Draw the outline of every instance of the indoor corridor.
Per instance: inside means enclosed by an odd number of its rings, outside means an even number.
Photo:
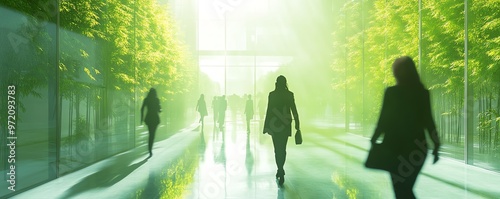
[[[266,134],[262,134],[262,122],[257,118],[251,122],[251,131],[247,133],[244,122],[238,115],[235,119],[227,117],[225,130],[214,127],[212,117],[205,118],[204,127],[196,123],[170,136],[164,140],[159,140],[154,144],[153,158],[147,159],[147,150],[145,145],[109,158],[14,196],[13,199],[54,198],[142,198],[146,199],[163,198],[179,198],[194,199],[215,198],[220,199],[229,198],[248,199],[287,198],[319,199],[336,198],[392,198],[393,194],[388,173],[366,169],[363,165],[369,146],[369,139],[348,132],[344,133],[334,124],[324,121],[312,122],[303,126],[303,145],[295,145],[293,137],[288,140],[285,182],[283,187],[278,186],[274,177],[276,170],[271,138]],[[500,174],[463,163],[452,159],[443,158],[434,166],[428,159],[417,181],[415,192],[418,198],[498,198],[500,194],[499,184]],[[158,134],[165,133],[160,126]]]
[[[390,173],[366,168],[364,164],[371,146],[370,140],[376,126],[393,149],[389,152],[408,153],[407,159],[401,154],[390,160],[419,163],[397,164],[399,174],[409,180],[400,184],[404,193],[416,172],[401,172],[401,167],[418,172],[423,150],[416,152],[410,142],[421,148],[425,138],[431,150],[436,146],[440,159],[435,165],[430,151],[414,187],[415,197],[422,199],[500,199],[500,0],[469,1],[443,0],[396,1],[380,0],[37,0],[0,0],[0,174],[0,199],[281,199],[382,199],[395,198]],[[303,143],[296,146],[293,134],[288,138],[284,185],[279,186],[272,136],[263,133],[263,118],[267,116],[267,131],[281,132],[281,127],[272,122],[279,120],[284,124],[301,116],[296,128],[302,131]],[[155,131],[155,142],[149,159],[149,133]],[[422,125],[430,131],[426,138],[420,132]],[[224,119],[224,129],[213,118]],[[245,117],[253,117],[248,128]],[[274,142],[280,145],[282,141],[277,135]],[[205,115],[204,124],[196,121]]]

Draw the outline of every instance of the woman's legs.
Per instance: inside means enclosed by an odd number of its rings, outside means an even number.
[[[272,136],[274,149],[275,155],[275,159],[277,167],[277,172],[276,177],[281,179],[280,180],[280,184],[281,184],[285,181],[283,177],[285,174],[284,168],[284,164],[286,159],[286,147],[288,139],[287,135],[283,133],[274,133],[276,134]]]
[[[414,195],[413,188],[414,186],[417,178],[423,166],[423,164],[419,165],[412,165],[414,170],[406,176],[402,176],[398,173],[391,173],[391,178],[394,191],[395,195],[397,199],[414,199],[417,197]]]
[[[152,149],[154,141],[156,129],[158,125],[148,125],[148,129],[149,135],[148,145],[149,157],[153,156],[152,155]]]

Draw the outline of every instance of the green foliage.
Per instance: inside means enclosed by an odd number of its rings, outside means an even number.
[[[54,41],[49,32],[53,30],[53,27],[47,26],[48,22],[55,19],[51,17],[50,11],[44,10],[32,5],[26,1],[0,1],[0,8],[11,10],[18,15],[13,19],[6,19],[2,26],[17,22],[19,26],[15,30],[2,27],[0,33],[1,43],[3,43],[0,67],[0,88],[6,88],[10,85],[16,86],[16,104],[19,112],[26,112],[25,103],[22,99],[27,96],[33,96],[40,99],[45,93],[39,89],[46,87],[49,82],[54,83],[52,76],[54,72],[51,67],[54,62],[53,55]],[[6,118],[7,114],[6,107],[6,100],[0,101],[0,118]],[[16,118],[19,122],[24,120],[20,115]],[[6,93],[0,95],[3,99],[6,99]],[[35,17],[30,15],[34,13],[38,14]],[[23,22],[19,24],[21,17]],[[46,1],[40,3],[44,5]]]
[[[109,89],[133,93],[137,90],[141,96],[152,87],[156,87],[162,100],[166,100],[174,95],[186,92],[192,84],[193,75],[192,64],[182,43],[175,37],[176,31],[174,23],[169,14],[167,7],[158,5],[154,0],[139,1],[127,0],[113,0],[109,1],[95,0],[64,0],[60,2],[61,27],[65,29],[61,34],[61,60],[60,67],[62,80],[61,91],[65,96],[71,96],[87,89],[93,84],[105,86]],[[86,78],[79,77],[81,81],[73,81],[82,74],[86,74]],[[88,44],[97,46],[98,50],[90,48]]]
[[[470,88],[474,95],[479,121],[476,125],[481,133],[487,132],[496,144],[500,143],[497,116],[490,114],[500,112],[500,98],[498,94],[500,90],[500,37],[500,2],[496,0],[482,0],[469,2],[467,28],[468,32],[467,51],[465,51],[465,21],[464,2],[448,0],[442,1],[422,1],[421,14],[416,0],[408,1],[362,0],[364,1],[346,1],[340,6],[339,15],[335,21],[337,29],[333,32],[333,44],[335,49],[331,66],[336,75],[333,81],[333,89],[346,94],[345,110],[352,113],[356,122],[361,122],[360,118],[368,119],[370,123],[374,123],[379,111],[384,87],[394,84],[391,69],[391,65],[394,58],[404,55],[412,56],[417,63],[424,83],[432,92],[436,120],[447,123],[440,126],[439,132],[446,134],[447,141],[458,144],[463,141],[463,122],[459,122],[463,116],[464,94],[464,74],[467,74]],[[419,42],[419,13],[421,17],[421,39]],[[466,63],[469,71],[463,71]],[[419,58],[419,46],[422,53]],[[359,111],[361,107],[368,110]],[[467,52],[467,63],[464,62]],[[359,15],[363,11],[365,15]]]
[[[343,5],[337,25],[338,29],[333,33],[334,44],[337,48],[334,55],[334,60],[331,66],[335,73],[340,74],[334,79],[333,88],[340,91],[347,89],[348,98],[345,110],[353,111],[357,123],[366,120],[373,123],[378,115],[378,111],[381,104],[381,98],[385,87],[394,83],[391,70],[392,60],[402,55],[409,55],[415,57],[418,53],[418,14],[412,11],[418,9],[418,4],[409,3],[405,1],[393,1],[389,2],[380,0],[378,1],[348,1]],[[363,106],[365,102],[369,106]],[[362,110],[365,107],[369,110]]]

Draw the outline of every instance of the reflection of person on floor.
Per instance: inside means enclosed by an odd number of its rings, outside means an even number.
[[[151,88],[147,96],[144,100],[141,109],[141,125],[143,121],[144,121],[148,127],[149,137],[148,146],[149,154],[148,158],[152,157],[152,148],[157,127],[160,122],[159,113],[161,112],[161,108],[159,100],[157,96],[157,91],[153,88]],[[143,116],[144,108],[147,107],[147,112],[145,118]]]
[[[204,124],[204,117],[208,115],[205,99],[204,101],[204,94],[201,94],[196,106],[196,109],[199,113],[200,114],[200,118],[199,123],[203,124],[202,125],[203,128]]]
[[[248,95],[248,99],[246,101],[245,110],[244,112],[246,117],[247,131],[248,132],[250,132],[250,121],[253,117],[254,113],[253,107],[253,103],[252,96],[250,95]]]
[[[269,93],[268,99],[268,103],[264,125],[264,129],[263,133],[271,134],[273,142],[277,168],[276,178],[281,186],[284,182],[284,178],[285,172],[283,167],[286,159],[286,147],[289,135],[291,136],[292,113],[295,121],[295,129],[300,130],[299,118],[294,99],[294,94],[288,90],[287,82],[284,76],[280,75],[277,79],[275,85],[275,90]]]
[[[384,138],[382,143],[395,153],[394,158],[398,159],[398,167],[396,171],[390,173],[396,198],[403,198],[408,199],[415,198],[413,191],[413,187],[417,177],[423,166],[427,155],[428,148],[425,135],[425,128],[434,144],[434,163],[439,159],[438,154],[440,143],[431,111],[429,91],[425,88],[421,82],[414,63],[410,57],[406,56],[396,59],[393,65],[393,74],[397,82],[395,86],[388,87],[385,92],[381,111],[378,123],[373,136],[371,139],[372,144],[377,144],[376,142],[379,136],[384,133]]]
[[[218,120],[219,124],[219,128],[222,130],[224,127],[225,119],[225,115],[227,108],[227,101],[224,94],[219,98],[218,103],[218,108],[219,112],[218,114],[219,118]]]

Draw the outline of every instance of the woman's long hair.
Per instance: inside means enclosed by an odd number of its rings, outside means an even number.
[[[414,62],[411,57],[407,56],[402,56],[404,57],[397,58],[394,62],[392,66],[394,76],[398,85],[410,87],[417,87],[424,88],[423,84],[422,84]]]
[[[275,85],[275,90],[288,90],[287,82],[286,78],[282,75],[281,75],[277,77]]]
[[[146,98],[150,99],[154,98],[158,98],[157,95],[156,89],[152,88],[151,88],[148,93]]]

